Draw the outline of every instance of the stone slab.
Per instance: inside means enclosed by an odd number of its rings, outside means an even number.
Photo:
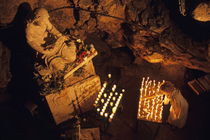
[[[56,124],[59,124],[67,120],[72,118],[75,114],[85,112],[93,108],[93,103],[101,87],[100,79],[99,76],[92,76],[90,77],[85,79],[73,85],[66,88],[58,93],[54,94],[50,94],[44,97],[46,98],[46,99]]]

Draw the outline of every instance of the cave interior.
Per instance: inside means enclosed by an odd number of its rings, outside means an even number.
[[[42,7],[48,10],[52,24],[63,34],[68,34],[73,35],[81,39],[87,44],[93,44],[99,54],[92,60],[97,75],[99,76],[102,83],[106,80],[107,74],[111,73],[113,78],[116,83],[126,90],[121,102],[121,108],[115,115],[113,120],[105,130],[103,124],[93,116],[92,110],[78,115],[82,118],[81,128],[96,127],[100,127],[100,139],[105,140],[135,140],[139,139],[148,140],[185,140],[210,139],[210,112],[209,108],[210,104],[210,90],[197,95],[188,84],[188,82],[210,74],[210,1],[206,0],[63,0],[59,1],[51,0],[0,0],[0,73],[0,139],[5,140],[12,140],[16,139],[25,140],[69,140],[74,138],[67,138],[65,131],[73,128],[73,118],[58,125],[55,124],[52,115],[44,97],[38,93],[38,87],[33,77],[33,70],[34,52],[27,42],[25,30],[27,22],[33,15],[33,10],[37,8]],[[163,123],[157,123],[146,121],[137,121],[137,115],[139,95],[139,87],[142,77],[149,77],[156,80],[163,80],[170,81],[179,89],[189,105],[188,113],[186,123],[183,128],[174,128],[173,126]],[[30,101],[37,105],[35,113],[32,115],[25,105]],[[185,14],[182,14],[180,7],[185,9]],[[201,8],[196,11],[200,4]]]

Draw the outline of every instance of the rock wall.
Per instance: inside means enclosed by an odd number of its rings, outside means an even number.
[[[179,14],[177,1],[173,0],[169,2],[166,0],[58,0],[0,0],[1,5],[0,6],[0,24],[10,23],[13,19],[17,11],[19,5],[24,2],[29,3],[32,9],[39,7],[44,7],[53,12],[50,12],[51,20],[60,31],[63,31],[68,28],[71,34],[77,35],[84,40],[89,35],[87,34],[95,33],[111,47],[114,48],[128,46],[132,51],[137,60],[134,62],[139,63],[137,58],[143,58],[152,63],[160,63],[171,64],[178,63],[190,68],[210,72],[210,60],[208,54],[208,45],[210,44],[209,37],[209,23],[200,26],[201,23],[193,21],[189,14],[185,18]],[[53,9],[65,6],[71,6],[75,8],[65,8],[57,10],[53,10]],[[173,3],[170,5],[176,5],[173,7],[167,6],[167,3]],[[191,34],[195,35],[192,38]]]
[[[210,2],[204,2],[202,3],[201,3],[194,9],[193,14],[193,18],[199,21],[205,22],[210,21]]]
[[[5,88],[10,80],[11,78],[10,69],[9,71],[10,65],[9,67],[10,63],[10,52],[0,41],[0,88]]]

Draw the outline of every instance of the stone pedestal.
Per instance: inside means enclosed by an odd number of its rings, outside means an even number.
[[[87,56],[81,61],[75,61],[75,66],[74,66],[68,70],[68,71],[64,76],[64,78],[62,90],[58,90],[57,93],[48,93],[45,97],[51,112],[56,124],[59,124],[72,118],[76,115],[77,115],[92,109],[93,108],[93,104],[97,96],[97,94],[101,88],[101,84],[99,76],[96,75],[92,60],[97,54],[97,52],[94,48],[94,50],[90,52],[93,54]]]
[[[100,79],[99,76],[95,75],[94,75],[80,81],[71,86],[67,87],[58,93],[56,94],[50,94],[44,97],[46,98],[46,99],[56,124],[59,124],[73,117],[75,114],[85,112],[93,108],[93,104],[97,96],[97,94],[101,87]]]

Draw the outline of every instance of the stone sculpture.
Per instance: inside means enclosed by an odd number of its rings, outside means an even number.
[[[69,41],[68,37],[61,34],[51,23],[49,19],[49,15],[47,10],[43,8],[40,8],[35,10],[35,14],[34,18],[30,21],[28,21],[26,29],[26,35],[27,41],[32,48],[36,51],[38,55],[40,55],[42,60],[44,60],[45,64],[50,70],[54,72],[56,71],[63,70],[66,64],[75,61],[76,57],[76,47],[74,42],[73,41]]]
[[[188,103],[182,95],[180,91],[176,88],[175,87],[171,82],[167,81],[161,86],[161,88],[160,89],[163,94],[165,94],[165,99],[164,104],[168,104],[170,101],[171,106],[170,108],[170,112],[167,122],[168,120],[168,123],[179,128],[181,128],[185,125],[188,113]]]

